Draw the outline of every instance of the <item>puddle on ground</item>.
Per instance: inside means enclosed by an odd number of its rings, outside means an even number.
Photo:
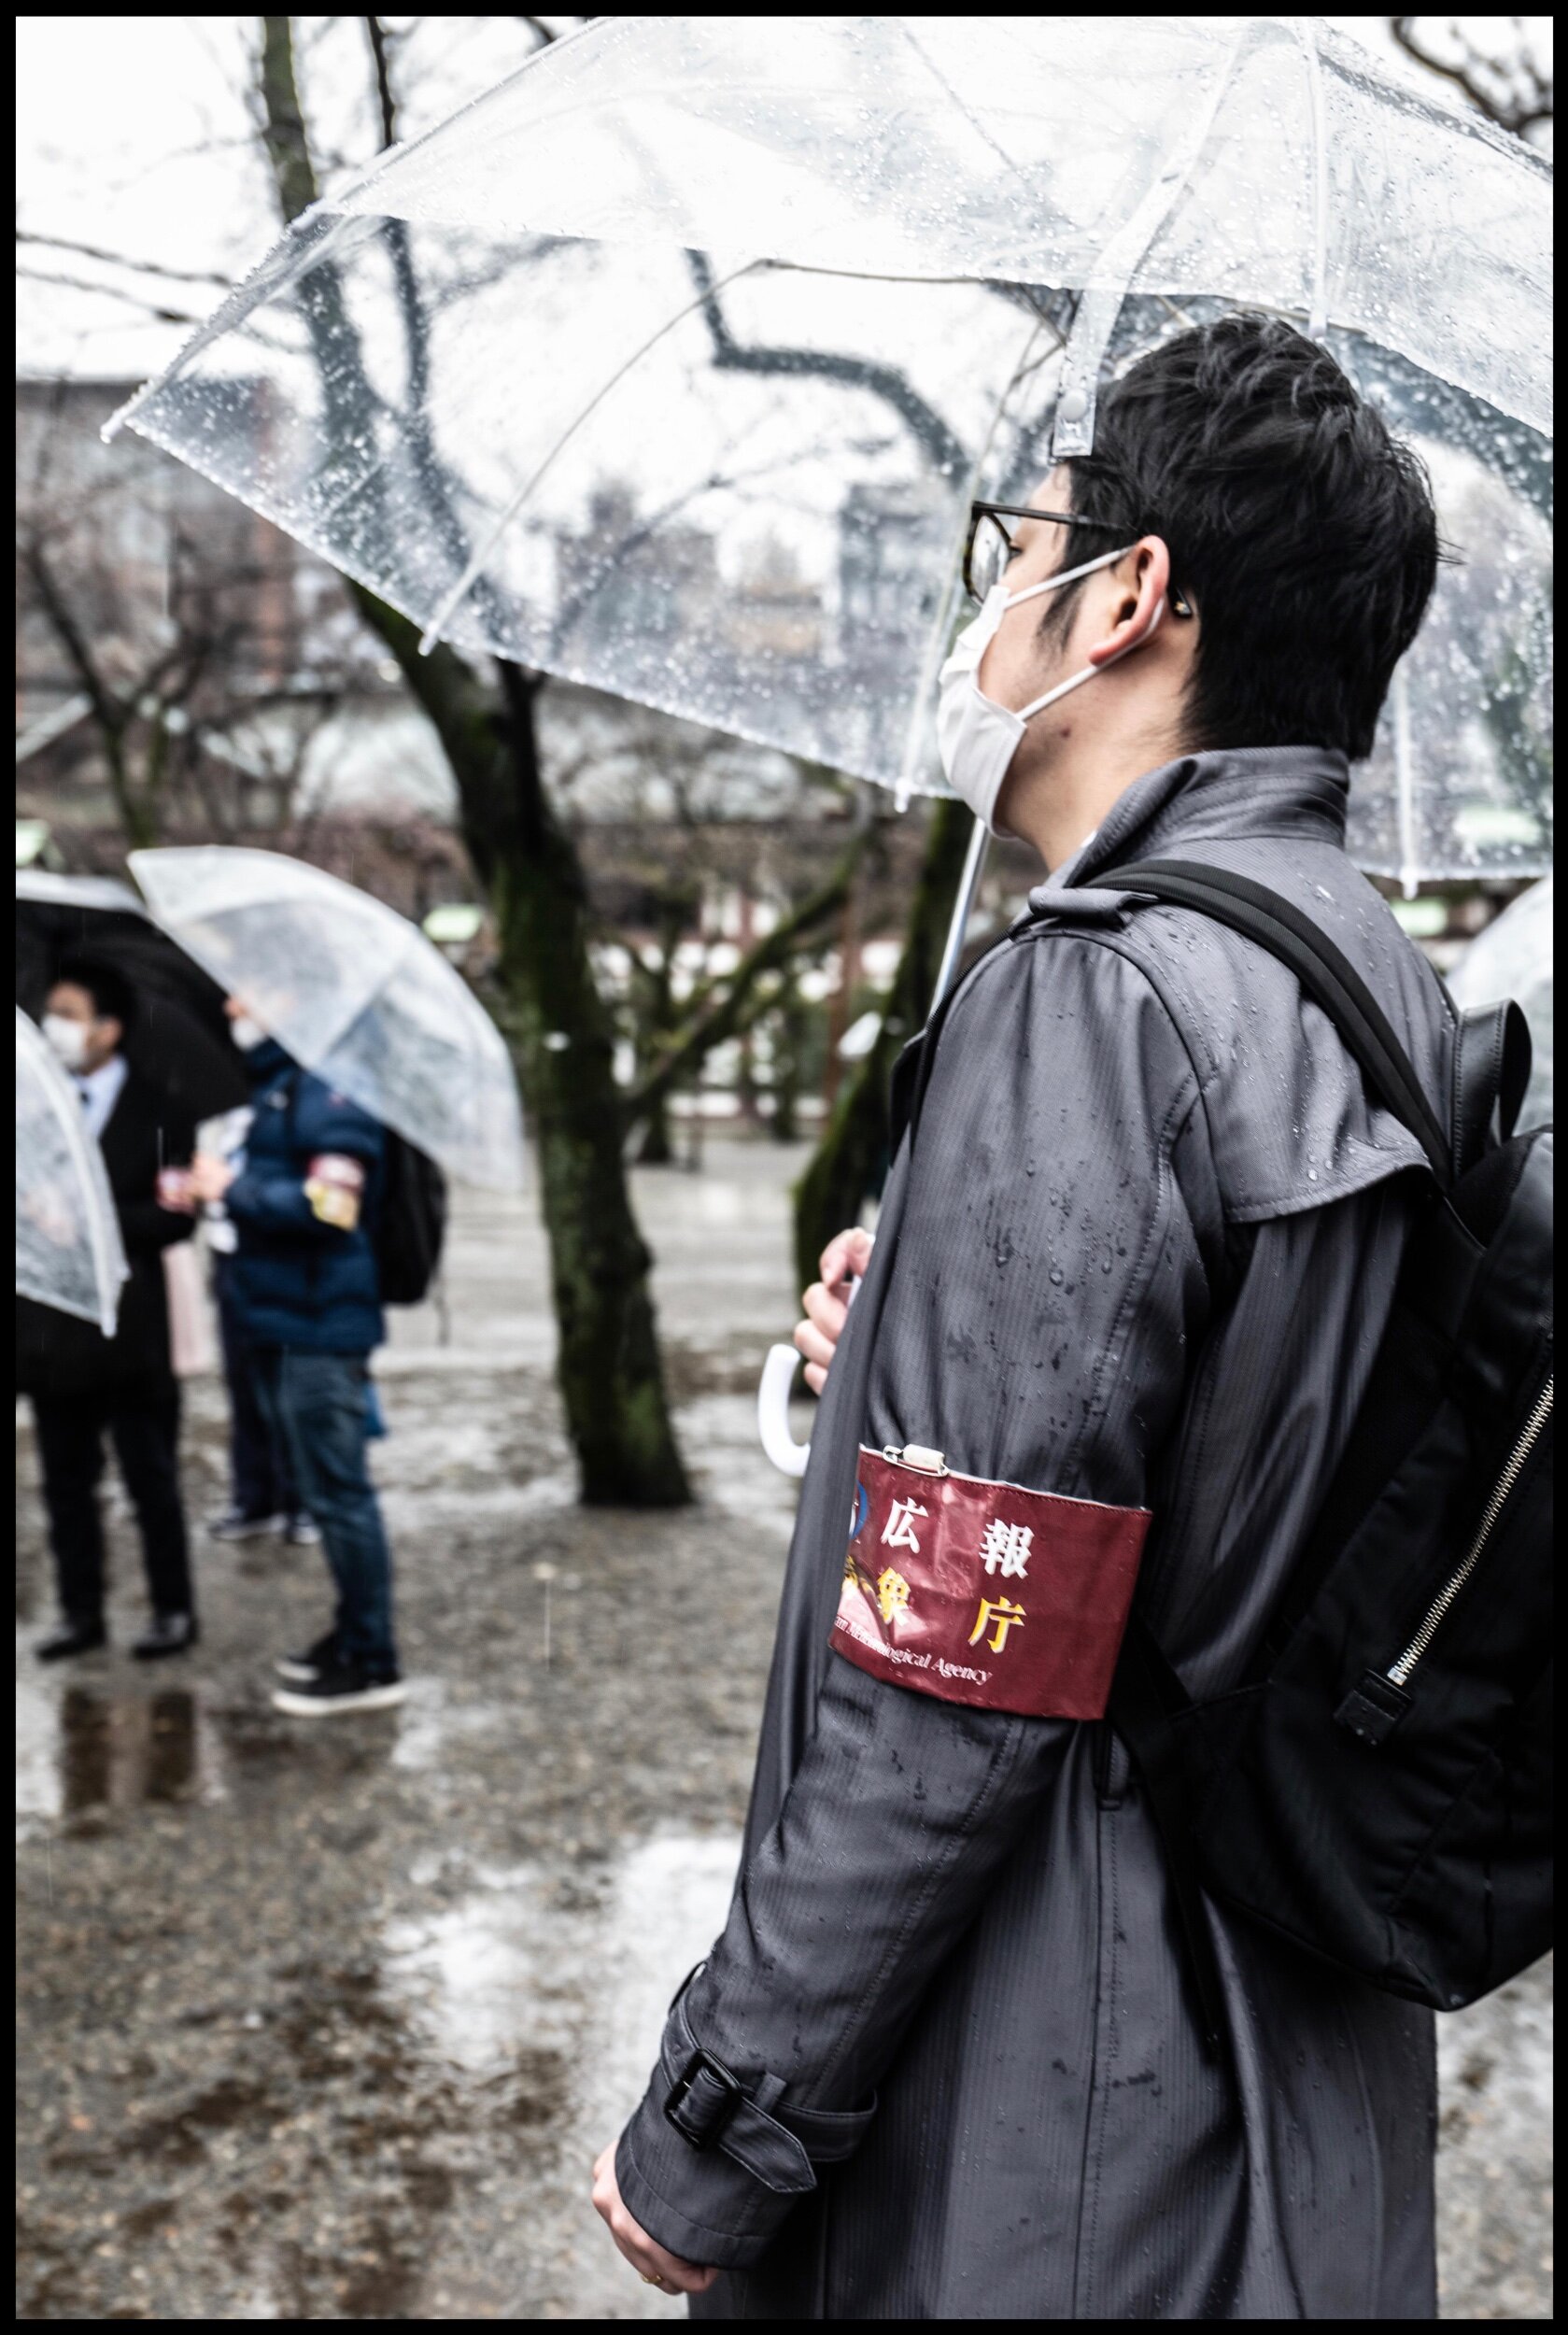
[[[19,1834],[40,1819],[71,1819],[148,1804],[179,1804],[226,1798],[225,1762],[216,1731],[197,1691],[179,1687],[120,1692],[73,1681],[59,1691],[23,1673],[18,1683],[16,1704],[16,1805]]]
[[[738,1834],[665,1834],[641,1844],[612,1864],[550,1872],[532,1865],[478,1868],[457,1901],[391,1923],[385,1933],[384,1982],[390,1996],[401,1998],[435,2053],[475,2077],[492,2079],[520,2066],[562,2065],[573,2111],[588,2121],[625,2116],[642,2095],[672,1992],[722,1928],[736,1871]],[[413,1876],[436,1889],[445,1884],[451,1862],[433,1859]]]
[[[507,1724],[504,1707],[491,1702],[462,1704],[454,1701],[446,1679],[426,1673],[410,1677],[406,1701],[395,1713],[395,1736],[389,1749],[390,1765],[398,1770],[434,1772],[445,1766],[458,1739],[483,1736]]]

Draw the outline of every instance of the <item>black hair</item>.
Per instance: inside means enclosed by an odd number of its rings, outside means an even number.
[[[1113,523],[1118,540],[1158,533],[1170,550],[1173,586],[1194,603],[1201,628],[1185,709],[1189,749],[1307,743],[1340,750],[1351,760],[1366,757],[1395,665],[1417,633],[1434,584],[1440,547],[1429,479],[1418,454],[1398,441],[1326,350],[1275,317],[1235,314],[1181,333],[1138,360],[1099,396],[1094,453],[1068,461],[1074,511]],[[1069,586],[1052,601],[1069,601],[1080,587]]]
[[[55,969],[50,986],[67,984],[79,987],[92,997],[96,1016],[119,1021],[122,1033],[128,1035],[136,1018],[134,992],[125,977],[115,968],[86,955],[72,955],[62,960]]]

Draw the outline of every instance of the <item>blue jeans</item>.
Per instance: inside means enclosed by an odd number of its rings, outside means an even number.
[[[254,1383],[254,1356],[242,1336],[232,1289],[233,1259],[219,1254],[214,1256],[213,1284],[218,1307],[224,1372],[230,1399],[230,1471],[232,1506],[246,1518],[295,1517],[303,1507],[294,1483],[286,1446],[268,1426],[259,1405]]]
[[[340,1659],[379,1676],[395,1669],[390,1550],[365,1458],[371,1392],[366,1357],[260,1348],[253,1351],[253,1383],[263,1416],[289,1453],[303,1502],[318,1528],[337,1593],[336,1629]]]

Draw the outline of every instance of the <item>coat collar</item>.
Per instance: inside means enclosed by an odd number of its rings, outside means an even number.
[[[1204,841],[1289,836],[1343,847],[1349,802],[1349,768],[1342,754],[1320,747],[1292,746],[1212,751],[1180,757],[1137,779],[1118,799],[1099,828],[1031,897],[1032,903],[1058,889],[1089,885],[1105,870]]]
[[[268,1036],[246,1052],[244,1058],[246,1072],[255,1095],[269,1087],[284,1071],[293,1068],[293,1058],[278,1041]]]

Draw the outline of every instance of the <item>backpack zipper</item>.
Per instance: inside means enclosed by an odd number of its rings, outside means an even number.
[[[1410,1643],[1384,1675],[1393,1684],[1404,1689],[1430,1648],[1433,1639],[1477,1564],[1500,1516],[1552,1413],[1554,1380],[1549,1376],[1491,1493],[1471,1546],[1463,1560],[1433,1602]]]

